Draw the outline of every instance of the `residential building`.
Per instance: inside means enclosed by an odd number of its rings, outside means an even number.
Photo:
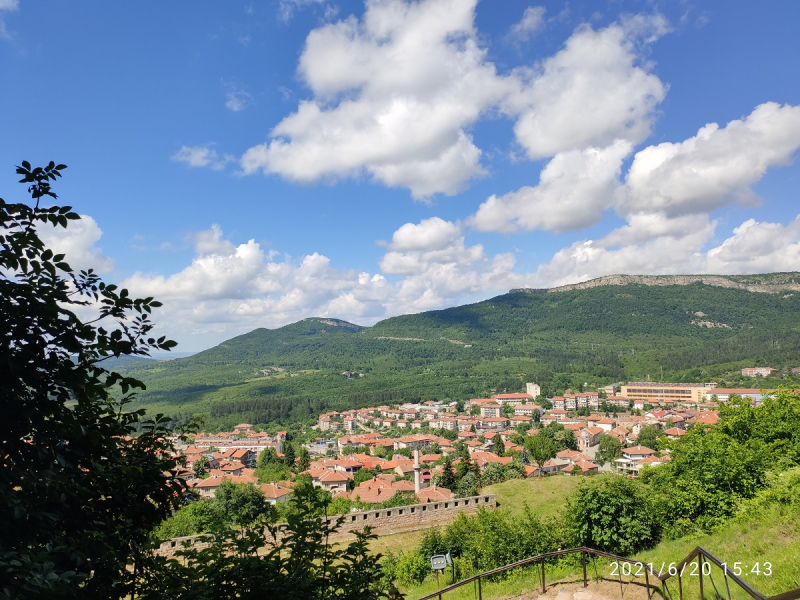
[[[669,383],[647,382],[632,382],[621,387],[621,394],[634,402],[638,400],[653,403],[653,401],[670,400],[682,403],[698,404],[705,401],[706,385],[697,383]]]
[[[533,401],[534,399],[532,395],[524,393],[507,393],[503,394],[497,394],[492,397],[497,404],[515,406],[517,405]]]
[[[770,367],[750,367],[741,369],[742,376],[749,377],[761,376],[766,377],[775,371],[775,369]]]

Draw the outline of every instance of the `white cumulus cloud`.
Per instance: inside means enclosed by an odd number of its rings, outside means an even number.
[[[604,211],[613,206],[619,183],[619,178],[622,161],[632,150],[631,144],[625,141],[618,140],[607,148],[589,148],[558,153],[541,171],[539,184],[534,187],[527,186],[499,197],[493,195],[483,203],[475,214],[466,221],[474,229],[484,231],[509,232],[520,230],[548,230],[557,232],[582,229],[593,225],[599,221]]]
[[[463,189],[469,180],[484,173],[479,161],[481,153],[466,130],[505,93],[507,83],[496,75],[494,65],[487,61],[473,25],[475,0],[432,0],[410,3],[400,0],[369,2],[361,20],[352,17],[317,28],[308,35],[297,72],[315,95],[313,99],[301,102],[296,112],[279,123],[271,132],[272,140],[249,149],[240,160],[245,175],[259,171],[275,173],[294,181],[313,182],[329,178],[368,177],[390,187],[407,187],[417,199],[438,193],[453,194]]]
[[[69,228],[42,226],[37,230],[46,247],[50,248],[56,254],[65,254],[65,260],[75,271],[92,268],[98,273],[107,273],[115,267],[113,259],[105,255],[102,250],[96,244],[102,236],[102,231],[97,223],[91,216],[81,215],[81,220],[69,221]]]
[[[800,106],[781,105],[774,103],[766,103],[757,107],[744,119],[731,121],[724,129],[713,123],[702,127],[695,136],[679,143],[664,143],[648,147],[637,153],[627,175],[625,201],[621,208],[625,212],[659,210],[671,215],[708,212],[734,202],[751,205],[758,200],[749,186],[761,179],[769,168],[789,164],[795,151],[800,147]]]
[[[510,29],[509,34],[513,40],[525,41],[543,29],[545,25],[544,15],[546,14],[546,8],[542,6],[530,6],[526,8],[520,21],[514,24]]]
[[[650,42],[667,31],[666,21],[659,15],[626,20],[597,31],[586,25],[579,27],[567,41],[563,49],[532,68],[518,68],[514,77],[519,80],[519,88],[503,102],[504,111],[517,119],[514,129],[517,140],[532,159],[544,158],[561,152],[593,146],[604,148],[620,138],[637,144],[649,136],[656,107],[666,95],[666,86],[648,70],[637,49],[639,45]]]

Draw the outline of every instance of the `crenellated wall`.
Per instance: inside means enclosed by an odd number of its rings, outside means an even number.
[[[329,537],[329,541],[346,541],[353,538],[352,530],[360,531],[366,526],[370,526],[373,532],[379,536],[419,530],[447,524],[454,520],[459,513],[473,514],[480,508],[493,508],[497,505],[494,493],[465,498],[377,510],[355,512],[342,515],[344,520],[338,531]],[[200,540],[201,536],[187,536],[172,539],[161,544],[156,553],[163,556],[172,556],[187,542],[193,547],[200,549],[209,545]],[[326,519],[332,524],[340,516],[333,516]],[[284,531],[285,526],[280,526],[279,534]]]

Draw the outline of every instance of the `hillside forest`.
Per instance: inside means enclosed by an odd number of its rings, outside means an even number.
[[[138,360],[118,365],[122,373],[144,381],[147,387],[134,404],[171,415],[179,421],[201,416],[210,430],[227,429],[242,421],[278,427],[309,421],[325,410],[342,410],[402,401],[464,399],[498,393],[524,391],[525,382],[538,382],[545,396],[627,381],[717,382],[720,386],[761,388],[800,382],[790,370],[800,364],[800,324],[795,317],[800,309],[800,292],[763,293],[694,283],[689,285],[644,285],[604,286],[558,292],[512,293],[469,305],[387,319],[367,328],[331,318],[311,318],[273,330],[257,329],[192,356],[168,361]],[[740,368],[754,365],[778,368],[773,378],[743,378]],[[800,281],[800,273],[761,275],[762,280]]]

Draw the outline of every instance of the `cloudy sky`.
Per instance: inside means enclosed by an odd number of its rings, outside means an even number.
[[[165,303],[155,320],[186,351],[200,350],[257,327],[276,327],[310,316],[332,316],[367,325],[389,316],[474,302],[519,287],[548,287],[610,274],[741,273],[800,270],[800,82],[799,3],[791,0],[760,3],[721,1],[585,1],[529,3],[512,0],[276,0],[252,2],[175,1],[150,4],[97,1],[0,0],[0,193],[7,201],[24,198],[13,169],[23,158],[39,165],[52,159],[70,166],[56,191],[85,218],[66,232],[44,232],[75,266],[92,266],[138,295],[154,295]]]

